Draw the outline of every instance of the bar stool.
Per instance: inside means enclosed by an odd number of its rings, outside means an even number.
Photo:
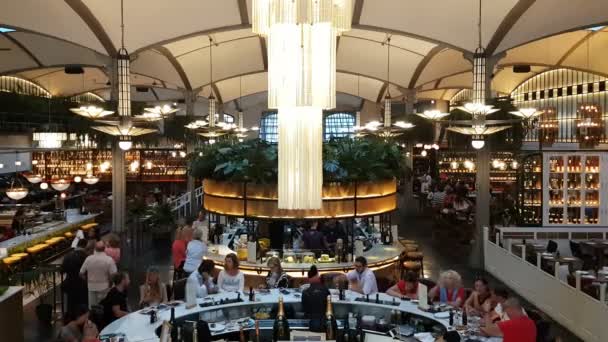
[[[41,243],[34,246],[27,248],[26,251],[32,258],[34,262],[37,262],[43,259],[44,255],[44,252],[49,250],[50,246],[45,243]]]
[[[64,232],[64,237],[68,239],[70,239],[74,237],[74,234],[71,232],[66,232],[65,234]]]
[[[416,244],[405,244],[404,246],[404,250],[406,253],[418,251],[418,245]]]
[[[399,243],[400,243],[404,246],[408,244],[416,244],[416,241],[407,239],[399,239]]]
[[[404,258],[408,261],[414,261],[419,263],[420,265],[420,273],[423,274],[424,268],[423,264],[423,260],[424,256],[422,252],[418,251],[415,251],[411,252],[407,252]]]
[[[411,271],[420,274],[421,272],[421,263],[416,261],[406,261],[402,263],[402,275],[409,271]]]

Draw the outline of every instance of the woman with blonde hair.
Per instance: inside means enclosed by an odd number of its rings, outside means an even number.
[[[455,270],[448,270],[441,273],[438,282],[438,284],[429,291],[429,298],[436,301],[437,299],[441,303],[447,304],[456,307],[461,307],[465,299],[465,292],[462,283],[462,278]]]
[[[168,301],[166,288],[165,284],[160,281],[159,271],[156,267],[150,267],[147,271],[146,280],[144,284],[140,286],[140,307],[154,306]]]
[[[192,238],[192,229],[188,226],[184,226],[177,229],[174,241],[172,245],[172,256],[174,268],[174,280],[182,279],[184,276],[183,266],[186,258],[187,245]]]
[[[272,257],[267,260],[267,265],[270,269],[270,270],[266,278],[266,288],[270,289],[277,288],[285,288],[289,287],[289,279],[287,275],[282,268],[280,259],[276,257]]]

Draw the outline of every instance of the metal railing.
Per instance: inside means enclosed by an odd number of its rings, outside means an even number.
[[[203,190],[202,186],[195,189],[194,192],[194,200],[192,197],[192,193],[187,192],[172,200],[169,203],[178,220],[193,215],[192,208],[193,208],[192,203],[193,199],[196,209],[202,205]]]

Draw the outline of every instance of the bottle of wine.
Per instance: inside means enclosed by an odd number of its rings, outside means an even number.
[[[463,326],[467,326],[468,322],[467,312],[466,309],[463,309],[462,314],[462,324]]]
[[[333,310],[331,301],[331,297],[329,294],[327,297],[326,319],[325,322],[326,336],[326,340],[337,340],[337,323],[333,313]]]
[[[358,317],[357,320],[357,327],[356,333],[354,336],[354,341],[357,342],[363,342],[365,341],[365,337],[362,326],[360,317]]]
[[[249,292],[249,300],[250,302],[254,302],[255,300],[255,294],[253,290],[253,287],[250,287]]]
[[[177,324],[175,320],[175,308],[171,307],[170,317],[170,321],[169,321],[171,328],[170,333],[171,341],[173,342],[177,342],[179,337]]]
[[[350,326],[349,322],[351,313],[349,313],[349,317],[346,317],[348,318],[344,320],[344,325],[341,337],[341,342],[350,342],[350,337],[351,335],[350,330]]]
[[[283,301],[283,297],[279,295],[278,309],[278,313],[273,326],[273,341],[286,341],[290,340],[290,331],[288,321],[285,314]]]
[[[259,325],[259,321],[257,319],[255,322],[255,338],[254,342],[261,342],[260,331]]]

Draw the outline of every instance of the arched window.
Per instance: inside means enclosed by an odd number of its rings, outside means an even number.
[[[341,112],[336,113],[331,113],[326,115],[324,121],[324,140],[327,141],[333,138],[338,138],[349,137],[353,136],[354,132],[355,120],[355,116],[351,113]]]
[[[262,116],[260,122],[259,139],[272,143],[278,143],[278,117],[276,112],[265,112]]]

